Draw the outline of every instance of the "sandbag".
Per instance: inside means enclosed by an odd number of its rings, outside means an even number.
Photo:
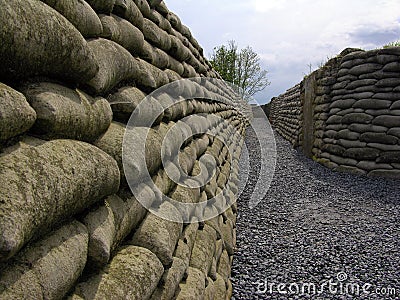
[[[0,81],[4,81],[25,78],[37,75],[43,75],[55,77],[79,83],[83,83],[93,78],[98,70],[98,65],[86,42],[78,30],[66,19],[55,10],[40,1],[32,0],[21,1],[17,0],[0,0],[0,23],[0,61],[1,65],[0,74]]]
[[[39,135],[45,139],[53,139],[62,138],[79,140],[89,142],[93,142],[107,130],[112,120],[112,112],[109,103],[103,98],[94,98],[83,92],[77,89],[74,90],[58,84],[44,82],[26,85],[22,90],[30,104],[36,112],[37,116],[37,120],[32,129],[34,133]]]
[[[136,61],[128,51],[120,45],[112,41],[100,38],[88,42],[88,46],[93,52],[100,68],[99,71],[94,78],[87,82],[87,89],[94,94],[105,94],[115,87],[122,81],[129,80],[140,75]]]
[[[148,214],[147,216],[135,233],[131,242],[134,245],[140,246],[148,249],[155,253],[164,266],[171,266],[173,259],[173,254],[180,235],[183,229],[183,224],[164,219],[169,217],[174,218],[179,215],[179,213],[174,206],[167,202],[163,202],[157,212],[164,217],[162,218],[152,213]]]
[[[153,22],[152,21],[145,18],[144,20],[143,33],[146,39],[147,40],[155,46],[167,52],[170,50],[171,46],[171,40],[168,33],[167,33],[160,28]]]
[[[79,31],[85,38],[98,37],[102,32],[103,28],[98,16],[89,4],[83,0],[40,0],[50,6],[56,10],[71,22]]]
[[[114,6],[113,13],[129,21],[130,22],[141,31],[143,31],[143,16],[139,9],[134,2],[135,1],[129,0],[116,0]]]
[[[164,271],[162,264],[152,252],[146,249],[134,246],[127,246],[120,250],[105,269],[92,277],[76,286],[73,297],[87,299],[96,299],[100,300],[107,299],[149,299],[156,287]]]
[[[57,230],[45,238],[29,246],[16,256],[14,260],[0,273],[0,299],[62,299],[80,276],[85,266],[87,253],[88,234],[85,226],[75,220]]]
[[[136,56],[140,55],[143,51],[144,37],[142,32],[136,27],[126,20],[119,17],[115,15],[111,14],[112,15],[100,15],[100,19],[103,27],[103,31],[101,37],[111,40],[119,44],[129,51],[132,55]]]
[[[86,0],[94,10],[98,13],[110,14],[112,11],[116,1],[114,0]]]
[[[26,100],[23,94],[20,93],[8,86],[4,84],[0,83],[0,141],[3,141],[23,133],[30,129],[34,123],[36,119],[36,113]]]
[[[54,224],[81,212],[104,197],[116,192],[119,187],[119,172],[116,162],[108,155],[99,149],[89,144],[71,140],[57,140],[46,142],[35,140],[36,145],[32,146],[28,144],[10,149],[9,153],[0,156],[0,216],[0,233],[0,260],[6,260],[12,256],[30,239],[46,233]]]

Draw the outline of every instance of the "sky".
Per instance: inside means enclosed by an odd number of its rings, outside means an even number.
[[[262,104],[270,101],[272,97],[280,95],[286,90],[301,81],[304,76],[326,61],[340,53],[344,49],[349,47],[367,50],[378,48],[390,42],[400,39],[400,0],[266,0],[164,0],[168,8],[179,16],[183,23],[189,27],[193,35],[204,49],[205,56],[209,58],[214,48],[226,43],[231,40],[235,40],[240,48],[250,46],[261,57],[261,66],[268,71],[268,77],[271,84],[263,91],[254,96],[258,103]]]

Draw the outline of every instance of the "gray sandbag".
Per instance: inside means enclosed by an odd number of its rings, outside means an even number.
[[[109,103],[103,98],[94,98],[83,92],[77,89],[73,89],[57,84],[44,82],[27,85],[23,87],[22,90],[30,104],[36,112],[37,116],[37,120],[31,130],[45,139],[53,139],[62,138],[79,140],[89,142],[94,141],[106,131],[112,120],[112,112]]]
[[[0,156],[0,213],[2,217],[0,221],[0,260],[6,260],[12,256],[30,239],[45,233],[57,223],[82,211],[103,198],[116,192],[119,187],[119,172],[116,162],[108,155],[96,147],[86,143],[70,140],[57,140],[46,142],[35,140],[36,145],[32,146],[28,144],[18,147],[9,153]]]
[[[169,56],[169,59],[168,68],[174,71],[182,77],[185,71],[184,67],[183,67],[182,63],[175,59],[171,56]]]
[[[30,245],[15,257],[0,274],[0,299],[62,299],[80,276],[85,266],[87,253],[88,235],[86,227],[77,221],[74,221],[53,232],[42,240]]]
[[[153,60],[152,64],[158,68],[163,70],[168,67],[169,63],[169,56],[167,53],[160,49],[155,47],[152,47],[154,60]]]
[[[150,20],[145,18],[144,20],[143,33],[146,39],[147,40],[155,46],[167,52],[170,50],[171,46],[171,40],[169,34],[164,31],[153,22]]]
[[[171,204],[167,202],[163,202],[157,212],[168,219],[161,218],[152,213],[148,214],[147,216],[135,233],[131,242],[131,244],[143,247],[148,249],[155,253],[164,266],[170,266],[173,260],[173,254],[183,229],[183,224],[171,221],[169,219],[174,219],[180,215],[176,208]]]
[[[126,20],[115,15],[111,14],[112,15],[100,15],[100,19],[103,27],[103,31],[101,37],[111,40],[119,44],[129,51],[132,55],[136,56],[140,55],[143,51],[144,37],[142,32],[136,27]]]
[[[114,7],[116,1],[114,0],[86,0],[94,10],[98,13],[110,14],[112,11]]]
[[[99,300],[108,299],[149,299],[157,285],[164,272],[164,268],[156,256],[150,251],[146,249],[134,246],[128,246],[121,249],[112,260],[102,271],[76,286],[73,297],[87,299]]]
[[[152,64],[156,61],[156,54],[154,50],[155,47],[145,40],[144,41],[143,48],[141,53],[140,54],[140,58],[141,58]]]
[[[79,31],[85,38],[98,37],[102,32],[103,28],[98,16],[89,4],[83,0],[40,0],[50,6],[56,10],[71,22]]]
[[[183,31],[182,30],[182,23],[179,17],[174,13],[170,11],[167,16],[167,19],[174,28],[179,32]]]
[[[34,123],[36,119],[36,113],[26,100],[23,94],[0,82],[0,141],[4,140],[3,141],[23,133],[30,129]]]
[[[112,41],[100,38],[89,41],[88,44],[89,49],[91,49],[100,68],[96,76],[86,83],[90,93],[95,94],[104,94],[108,92],[116,86],[122,81],[129,80],[140,75],[136,61],[128,51],[120,45]]]
[[[37,0],[28,0],[24,1],[14,0],[0,0],[0,23],[0,61],[2,66],[0,70],[0,81],[25,78],[37,75],[53,76],[79,83],[83,83],[93,78],[98,70],[98,65],[86,42],[78,30],[66,19],[56,11],[47,5]]]
[[[175,58],[179,61],[185,61],[190,58],[191,54],[189,50],[186,46],[184,46],[182,42],[179,38],[172,35],[170,35],[171,43],[171,48],[169,53]]]
[[[116,0],[115,3],[113,10],[113,13],[129,21],[130,22],[136,27],[140,29],[140,31],[143,31],[143,16],[139,9],[134,2],[135,1],[129,0]]]

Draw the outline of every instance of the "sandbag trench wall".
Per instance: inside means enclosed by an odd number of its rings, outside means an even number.
[[[178,123],[185,123],[188,129],[199,126],[225,136],[234,136],[222,119],[243,135],[250,116],[250,108],[242,106],[249,114],[241,114],[236,104],[224,97],[232,93],[223,86],[208,84],[206,89],[197,84],[196,89],[204,98],[189,99],[169,108],[154,122],[146,142],[146,162],[155,184],[163,193],[178,201],[200,202],[218,195],[233,205],[206,222],[178,223],[165,220],[147,211],[132,194],[125,179],[122,158],[122,145],[127,123],[131,114],[147,94],[168,83],[191,77],[219,77],[203,55],[203,51],[188,29],[161,1],[127,0],[64,0],[60,1],[44,0],[1,0],[0,19],[0,117],[0,299],[229,299],[232,292],[230,269],[235,243],[236,200],[238,176],[238,165],[243,139],[231,139],[232,153],[218,139],[206,134],[195,135],[185,143],[179,153],[180,165],[189,175],[199,174],[199,159],[206,154],[212,154],[219,165],[214,176],[206,186],[191,189],[178,186],[169,178],[161,165],[160,145],[168,129]],[[135,188],[157,209],[161,197],[146,183],[140,181]],[[152,110],[150,106],[139,113],[142,119]],[[186,121],[183,117],[203,113]]]
[[[300,83],[292,88],[288,89],[285,93],[273,98],[269,105],[264,105],[263,109],[266,115],[269,116],[269,120],[274,129],[286,139],[290,141],[292,145],[297,146],[299,141],[299,136],[302,124],[301,121],[300,89]]]
[[[306,76],[300,84],[301,88],[300,97],[300,112],[301,128],[298,139],[302,151],[309,157],[334,170],[369,176],[379,176],[400,179],[400,47],[395,47],[367,51],[349,48],[344,50],[340,55],[330,60],[321,68]],[[289,106],[285,97],[276,97],[271,101],[270,118],[272,124],[276,129],[280,133],[296,147],[295,140],[280,129],[290,127],[293,122],[281,117],[282,112],[280,108]]]

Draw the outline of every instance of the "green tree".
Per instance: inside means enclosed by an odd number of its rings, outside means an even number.
[[[400,47],[400,40],[392,42],[391,42],[383,46],[383,48],[396,47]]]
[[[237,92],[244,98],[248,98],[261,91],[270,84],[267,78],[267,71],[261,68],[259,55],[249,46],[239,50],[235,41],[229,41],[227,45],[215,47],[210,59],[210,61],[214,68],[221,76],[225,80],[233,84],[238,89]]]

